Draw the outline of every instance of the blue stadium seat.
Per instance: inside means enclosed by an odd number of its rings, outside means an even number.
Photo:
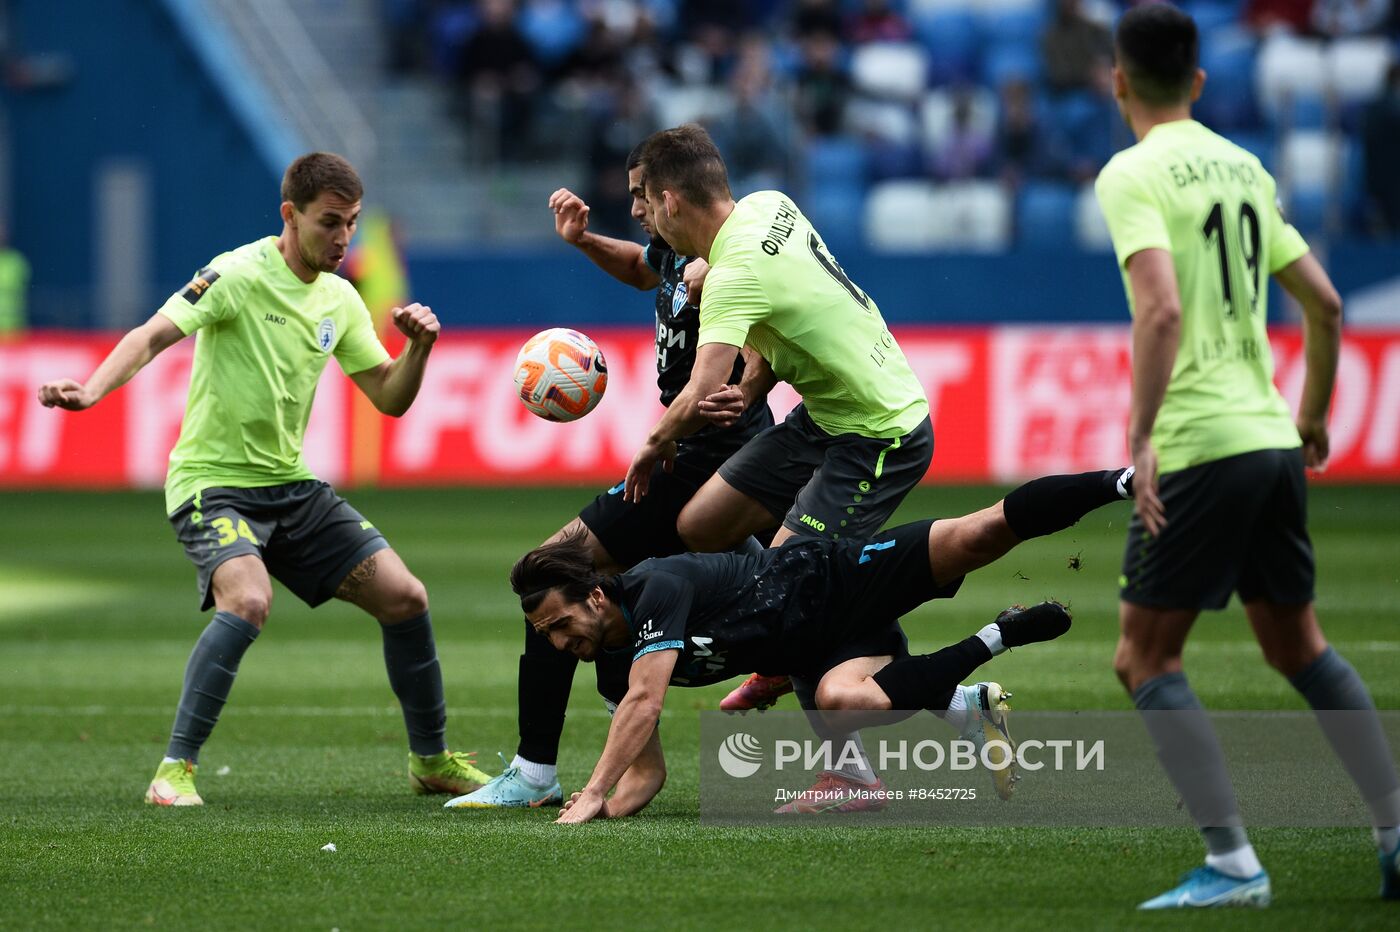
[[[1289,98],[1282,108],[1280,119],[1290,129],[1314,130],[1325,128],[1327,121],[1327,104],[1321,95],[1298,93]]]
[[[862,238],[862,224],[864,209],[864,191],[861,187],[839,184],[831,185],[815,182],[809,183],[807,195],[798,202],[799,207],[831,250],[839,254],[842,248],[858,245]]]
[[[1230,140],[1258,157],[1265,170],[1274,173],[1276,143],[1272,134],[1262,131],[1251,131],[1249,132],[1233,132],[1226,135]]]
[[[1042,62],[1038,45],[1006,42],[994,44],[985,51],[981,63],[982,82],[997,89],[1011,80],[1019,79],[1037,82],[1041,76]]]
[[[1090,92],[1082,91],[1049,96],[1047,103],[1051,124],[1056,130],[1071,139],[1079,138],[1085,130],[1088,123],[1100,114],[1101,109]]]
[[[979,8],[977,19],[978,28],[987,41],[995,44],[1018,43],[1038,49],[1040,36],[1047,19],[1048,3],[1031,3],[1013,4],[985,4]]]
[[[1202,0],[1202,2],[1183,4],[1184,11],[1191,15],[1197,25],[1199,33],[1203,36],[1212,30],[1237,23],[1240,18],[1240,12],[1234,3],[1215,2],[1215,0]]]
[[[871,181],[923,176],[923,171],[919,149],[916,143],[885,142],[877,141],[868,146],[869,168]]]
[[[1227,27],[1201,36],[1200,65],[1208,74],[1202,97],[1196,109],[1200,119],[1218,130],[1227,131],[1257,124],[1258,116],[1253,90],[1257,43],[1252,36],[1242,30]]]
[[[1024,186],[1019,193],[1016,206],[1016,234],[1018,244],[1032,249],[1070,248],[1074,242],[1076,194],[1071,186],[1050,182],[1032,182]]]
[[[1305,235],[1319,233],[1325,227],[1329,199],[1327,191],[1321,187],[1306,187],[1293,190],[1287,198],[1286,211],[1287,219]]]
[[[572,3],[557,2],[546,4],[527,4],[517,18],[517,27],[542,63],[551,65],[561,61],[583,41],[587,32],[587,24]]]
[[[846,137],[815,139],[807,148],[805,155],[805,176],[809,185],[854,187],[859,191],[865,184],[867,165],[866,151],[857,140]]]
[[[968,80],[976,75],[981,40],[971,10],[936,10],[914,14],[913,26],[916,37],[929,54],[929,75],[932,83],[939,84]]]

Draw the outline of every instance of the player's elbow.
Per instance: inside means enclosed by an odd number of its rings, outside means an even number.
[[[1343,314],[1343,302],[1341,296],[1334,287],[1329,284],[1317,295],[1308,315],[1317,323],[1333,331],[1340,330]]]
[[[1159,336],[1179,333],[1182,315],[1181,305],[1178,301],[1165,299],[1145,303],[1139,312],[1138,319],[1142,325],[1155,335]]]

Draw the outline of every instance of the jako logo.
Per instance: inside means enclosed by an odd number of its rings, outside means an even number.
[[[719,764],[726,774],[734,778],[748,778],[760,770],[762,755],[762,747],[758,739],[746,733],[737,733],[726,738],[717,752]]]

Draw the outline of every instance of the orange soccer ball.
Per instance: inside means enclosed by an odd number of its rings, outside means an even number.
[[[523,404],[535,415],[550,421],[565,422],[581,418],[595,408],[603,396],[607,383],[607,370],[604,358],[594,341],[584,334],[565,328],[553,328],[540,332],[525,342],[516,360],[515,385]]]

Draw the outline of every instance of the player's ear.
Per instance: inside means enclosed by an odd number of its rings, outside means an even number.
[[[662,194],[663,203],[668,219],[674,219],[676,213],[678,209],[678,203],[677,196],[669,190],[664,190]]]
[[[1113,91],[1115,99],[1122,101],[1126,101],[1128,94],[1128,83],[1124,72],[1121,66],[1115,63],[1112,68]]]
[[[1197,68],[1192,83],[1189,100],[1193,104],[1197,102],[1201,96],[1203,90],[1203,86],[1207,77],[1207,73],[1202,68]]]
[[[280,215],[286,225],[293,225],[293,219],[295,212],[295,205],[290,201],[284,201],[280,206]]]

